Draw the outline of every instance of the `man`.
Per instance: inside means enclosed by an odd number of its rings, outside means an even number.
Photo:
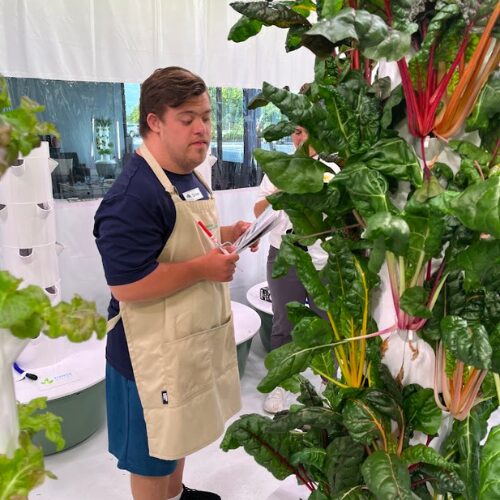
[[[108,311],[110,320],[107,344],[107,390],[109,451],[118,458],[118,467],[131,472],[131,487],[134,500],[217,500],[219,495],[188,489],[181,484],[185,457],[214,441],[223,433],[225,421],[240,409],[239,380],[227,282],[232,280],[238,255],[216,247],[199,226],[200,220],[222,242],[234,242],[249,225],[241,221],[232,226],[219,227],[214,198],[209,189],[193,171],[205,159],[211,138],[211,108],[206,86],[201,78],[182,68],[168,67],[154,72],[142,85],[140,101],[140,128],[143,144],[133,156],[104,198],[96,214],[94,233],[112,295]]]

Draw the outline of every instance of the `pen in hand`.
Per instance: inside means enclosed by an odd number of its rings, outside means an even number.
[[[213,234],[205,225],[201,220],[198,220],[197,223],[199,225],[203,232],[214,244],[223,254],[228,255],[229,255],[229,252],[225,249],[223,245],[221,245],[217,239]]]

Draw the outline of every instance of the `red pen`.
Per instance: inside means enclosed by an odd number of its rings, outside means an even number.
[[[205,225],[201,220],[198,220],[197,223],[199,225],[203,232],[214,244],[223,254],[229,255],[229,252],[221,245],[217,239],[213,234]]]

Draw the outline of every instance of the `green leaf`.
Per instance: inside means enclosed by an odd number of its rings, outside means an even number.
[[[421,318],[432,318],[432,311],[427,307],[428,299],[428,292],[423,287],[415,286],[416,287],[407,288],[401,297],[400,302],[400,308],[411,316]]]
[[[361,472],[361,466],[365,458],[365,451],[364,446],[356,442],[349,436],[341,436],[333,439],[327,448],[326,452],[327,454],[325,462],[325,473],[328,479],[331,490],[333,494],[339,493],[345,490],[359,485],[362,479]]]
[[[480,470],[480,486],[478,498],[482,500],[492,500],[500,498],[500,426],[498,425],[492,428],[486,441],[481,451]]]
[[[270,142],[278,140],[284,137],[287,137],[293,133],[295,129],[295,125],[291,122],[287,120],[283,120],[275,124],[272,124],[266,127],[262,133],[262,137],[267,141]]]
[[[272,422],[268,428],[269,432],[286,433],[294,429],[314,428],[331,432],[340,427],[342,423],[341,415],[327,408],[319,407],[305,407],[295,412],[291,412]]]
[[[361,157],[358,161],[365,163],[368,167],[399,180],[405,180],[410,182],[417,187],[421,186],[423,181],[422,169],[418,159],[412,147],[400,137],[390,137],[392,138],[382,139],[373,145],[370,150]]]
[[[311,355],[311,351],[305,352],[292,342],[290,342],[270,352],[265,359],[265,367],[269,370],[267,374],[258,385],[258,390],[265,393],[270,392],[284,381],[297,374],[305,370],[309,365],[309,360]]]
[[[447,349],[458,359],[469,365],[482,369],[489,369],[491,365],[492,350],[487,333],[483,325],[479,324],[468,324],[466,320],[457,316],[446,316],[441,321],[440,325],[443,336],[443,340]]]
[[[230,4],[232,8],[241,14],[251,19],[260,21],[264,25],[269,26],[273,25],[282,28],[288,28],[297,25],[310,26],[309,21],[302,15],[292,9],[288,6],[282,3],[272,3],[265,1],[258,1],[256,2],[234,2]]]
[[[313,193],[319,191],[323,188],[323,175],[327,167],[322,162],[313,159],[284,153],[276,151],[268,151],[257,148],[254,152],[255,159],[261,166],[263,170],[269,177],[272,183],[279,189],[285,190],[289,193]]]
[[[403,396],[403,406],[406,422],[413,430],[423,432],[430,436],[436,435],[441,424],[442,418],[442,413],[435,403],[433,390],[428,388],[421,388],[417,383],[404,387]]]
[[[368,217],[378,212],[389,212],[389,202],[387,198],[388,184],[386,180],[382,174],[359,163],[347,164],[342,171],[334,177],[331,183],[336,184],[342,184],[346,188],[355,207],[363,217]]]
[[[246,40],[259,33],[263,25],[260,21],[254,19],[250,19],[246,16],[242,16],[235,25],[233,25],[228,35],[228,40],[236,42],[241,42]]]
[[[55,444],[58,451],[62,450],[65,446],[65,442],[62,436],[61,424],[62,418],[47,411],[41,411],[46,409],[46,398],[36,398],[25,404],[18,404],[18,411],[19,427],[21,431],[29,435],[30,438],[38,432],[43,431],[47,439]]]
[[[490,234],[496,238],[500,238],[500,176],[496,175],[483,182],[471,185],[457,196],[447,202],[451,214],[455,216],[468,228],[488,234]]]
[[[292,331],[292,337],[297,346],[305,348],[324,345],[333,342],[333,333],[329,323],[319,316],[313,317],[308,316],[301,319],[295,326]]]
[[[331,496],[331,500],[365,500],[373,497],[367,490],[365,486],[355,486],[350,488],[349,488]]]
[[[379,450],[371,454],[365,461],[362,467],[362,473],[366,483],[371,492],[380,500],[393,499],[409,500],[413,498],[410,486],[410,476],[405,463],[394,454],[390,454],[384,451]]]
[[[70,341],[75,342],[81,342],[90,339],[95,331],[97,338],[102,339],[106,333],[106,320],[97,313],[95,303],[86,301],[78,296],[74,296],[70,303],[65,302],[61,302],[54,307],[46,309],[44,313],[44,318],[47,326],[43,333],[52,338],[57,338],[61,336],[67,336]]]
[[[304,448],[304,443],[302,438],[298,433],[294,434],[290,433],[285,435],[265,431],[271,422],[269,418],[254,414],[249,414],[241,417],[230,425],[225,434],[220,446],[223,451],[228,451],[242,446],[248,454],[254,457],[255,461],[271,472],[277,479],[282,480],[296,472],[296,467],[291,464],[291,457]]]
[[[362,235],[363,238],[372,241],[380,240],[384,243],[383,247],[397,255],[405,255],[407,251],[410,235],[410,230],[408,225],[404,219],[393,215],[388,212],[381,212],[373,215],[366,220],[367,227]]]
[[[433,175],[428,179],[424,179],[422,187],[416,190],[413,195],[413,199],[421,203],[425,203],[426,201],[435,197],[442,193],[444,189],[439,182],[439,180]]]
[[[329,18],[335,16],[342,8],[343,4],[343,0],[324,0],[322,9],[321,10],[321,16],[324,18]]]
[[[377,60],[384,58],[389,61],[395,61],[405,56],[410,47],[410,34],[399,31],[390,27],[378,16],[363,10],[357,10],[347,7],[334,16],[319,22],[308,31],[308,35],[322,36],[334,44],[349,39],[357,40],[362,53],[369,58]]]
[[[347,401],[342,412],[344,423],[349,433],[353,440],[359,443],[369,445],[376,439],[381,437],[381,433],[384,426],[381,417],[378,412],[373,409],[365,402],[359,399],[353,399]]]
[[[455,463],[448,461],[434,449],[422,444],[418,444],[405,449],[404,449],[400,457],[402,461],[409,465],[420,463],[424,463],[441,467],[447,469],[456,470],[459,466]]]
[[[451,272],[459,270],[464,271],[464,287],[466,291],[477,289],[481,287],[485,287],[496,291],[500,288],[500,240],[491,240],[479,240],[464,250],[457,254],[453,260],[448,264],[447,271]]]
[[[297,275],[308,293],[312,298],[317,307],[324,310],[328,309],[330,302],[328,291],[324,285],[317,270],[316,270],[308,253],[294,245],[290,237],[283,237],[279,254],[273,272],[273,278],[281,261],[285,261],[288,265],[296,268]]]
[[[297,401],[307,407],[316,406],[323,407],[323,400],[321,396],[319,396],[311,382],[304,377],[302,381],[301,380],[300,394],[297,399]]]

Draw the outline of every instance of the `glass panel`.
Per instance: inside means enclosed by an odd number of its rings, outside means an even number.
[[[128,83],[103,83],[14,78],[7,78],[8,88],[14,107],[22,96],[27,96],[45,106],[45,111],[39,114],[40,119],[54,123],[61,135],[60,140],[53,137],[43,137],[50,142],[50,156],[59,162],[52,175],[54,198],[88,199],[102,197],[140,143],[139,126],[139,109],[140,85]],[[212,183],[215,190],[255,186],[261,182],[262,172],[253,158],[253,152],[256,147],[287,152],[293,152],[293,146],[289,137],[271,144],[259,138],[259,134],[265,127],[282,119],[279,110],[271,105],[253,110],[247,110],[248,103],[259,93],[258,89],[218,88],[209,88],[212,105],[212,130],[211,153],[219,159],[213,167]]]

